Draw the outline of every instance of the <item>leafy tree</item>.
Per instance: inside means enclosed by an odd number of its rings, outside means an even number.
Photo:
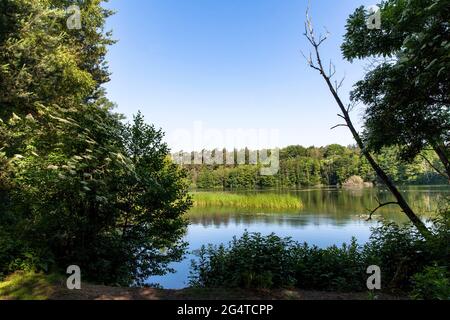
[[[101,1],[96,0],[79,2],[83,15],[83,30],[67,30],[65,9],[72,1],[42,0],[2,0],[0,16],[1,31],[0,42],[0,224],[0,273],[11,272],[18,269],[63,270],[69,265],[76,264],[80,266],[86,279],[111,284],[142,283],[150,274],[163,274],[169,262],[181,258],[184,246],[180,240],[186,226],[181,214],[190,206],[185,172],[169,160],[167,146],[162,143],[162,132],[144,124],[142,116],[138,113],[132,125],[123,125],[120,116],[112,112],[113,104],[105,98],[102,86],[109,78],[105,58],[107,45],[112,43],[109,34],[103,32],[103,25],[110,12],[101,7]]]
[[[225,187],[231,189],[254,189],[257,184],[258,172],[259,170],[257,166],[245,165],[241,165],[232,170],[228,171],[227,179],[225,183]]]
[[[345,121],[337,126],[346,126],[350,131],[358,147],[377,175],[383,182],[395,198],[395,202],[380,203],[380,205],[372,211],[372,213],[384,206],[396,204],[401,207],[404,213],[422,234],[425,237],[429,238],[431,234],[426,226],[412,209],[392,180],[380,166],[366,146],[361,136],[355,127],[350,116],[352,105],[345,106],[338,92],[342,84],[343,79],[339,84],[336,80],[333,85],[332,79],[335,75],[335,71],[331,62],[328,73],[325,69],[320,52],[320,47],[327,38],[327,36],[321,36],[317,37],[307,10],[307,20],[305,23],[305,36],[313,50],[308,57],[305,57],[309,66],[318,72],[325,82],[329,90],[336,102],[341,113],[337,115]]]
[[[337,144],[331,144],[333,145],[328,145],[325,149],[324,157],[328,158],[334,156],[340,156],[344,155],[347,151],[345,147]]]
[[[222,188],[223,187],[223,183],[218,171],[214,170],[211,169],[205,166],[206,167],[202,168],[198,175],[196,182],[197,187],[203,189],[212,189],[220,187]]]
[[[318,148],[313,147],[305,148],[307,156],[300,156],[296,153],[290,153],[291,150],[302,150],[301,146],[286,147],[280,150],[280,168],[278,174],[271,176],[261,176],[259,171],[260,165],[250,165],[234,167],[230,165],[189,165],[191,184],[200,189],[238,189],[299,188],[307,186],[328,185],[340,185],[352,176],[357,175],[367,182],[374,182],[383,183],[378,181],[374,170],[358,148],[333,145],[324,147]],[[394,147],[382,149],[376,158],[380,165],[396,183],[423,184],[443,184],[446,180],[433,170],[433,166],[437,166],[438,158],[432,151],[426,151],[423,155],[416,157],[410,164],[398,160],[400,151]]]
[[[306,149],[302,146],[297,145],[295,146],[289,146],[281,150],[280,154],[280,158],[281,160],[286,159],[290,159],[302,156],[306,156],[307,154],[307,149]]]
[[[445,169],[446,175],[450,180],[450,144],[450,98],[449,94],[450,72],[450,33],[449,28],[450,8],[447,0],[388,0],[380,3],[382,30],[369,30],[366,26],[367,15],[363,7],[359,8],[348,18],[345,40],[342,46],[342,51],[345,58],[351,61],[357,58],[378,58],[371,71],[366,74],[365,78],[357,83],[351,95],[353,100],[363,102],[366,106],[364,139],[369,149],[379,152],[384,146],[397,146],[401,148],[401,158],[411,161],[430,145],[435,150]]]
[[[185,244],[181,239],[184,234],[187,222],[182,215],[188,210],[191,204],[191,200],[188,194],[188,183],[186,171],[182,169],[170,159],[168,146],[162,142],[163,132],[145,123],[142,116],[139,112],[132,125],[126,125],[122,136],[127,156],[132,162],[134,170],[118,178],[117,184],[113,187],[117,190],[116,202],[114,206],[120,210],[116,225],[122,229],[118,234],[125,245],[123,255],[129,252],[129,256],[123,261],[131,265],[126,274],[133,274],[129,281],[142,281],[154,274],[162,275],[167,272],[167,265],[171,262],[180,260],[184,254]]]

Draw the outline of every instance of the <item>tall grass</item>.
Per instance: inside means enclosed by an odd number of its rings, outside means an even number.
[[[301,209],[303,205],[300,199],[291,195],[283,194],[240,194],[212,192],[193,193],[194,207],[220,207],[246,209],[270,209],[274,210],[287,209]]]

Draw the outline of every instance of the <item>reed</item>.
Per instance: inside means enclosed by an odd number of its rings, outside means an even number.
[[[303,205],[300,199],[291,195],[283,194],[240,194],[220,192],[200,192],[200,193],[193,193],[194,207],[224,207],[229,208],[252,209],[271,209],[275,210],[286,209],[301,209]]]

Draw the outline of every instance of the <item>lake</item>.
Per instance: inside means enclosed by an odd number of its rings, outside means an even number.
[[[393,201],[392,197],[386,189],[378,188],[352,189],[322,188],[290,191],[277,192],[291,194],[302,200],[304,206],[301,210],[274,212],[261,212],[261,210],[246,210],[231,208],[193,208],[187,215],[190,221],[185,238],[189,245],[189,252],[183,261],[171,264],[177,273],[148,278],[148,283],[158,283],[166,289],[179,289],[188,286],[188,279],[191,260],[196,257],[191,252],[208,243],[215,244],[227,243],[235,236],[239,237],[246,231],[267,234],[274,233],[282,237],[290,237],[294,240],[324,247],[350,241],[353,236],[362,244],[370,238],[370,229],[383,221],[393,221],[400,224],[408,221],[396,206],[385,207],[378,211],[371,221],[367,221],[367,210],[377,207],[377,197],[381,201]],[[450,196],[450,186],[409,186],[400,188],[408,201],[421,216],[425,219],[432,217],[434,212],[446,196]],[[273,193],[275,191],[260,191]]]

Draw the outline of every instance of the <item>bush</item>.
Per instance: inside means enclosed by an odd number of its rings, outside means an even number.
[[[240,239],[234,238],[226,248],[224,245],[203,247],[197,252],[199,259],[192,262],[191,285],[202,287],[221,287],[268,288],[297,287],[326,290],[360,290],[365,283],[363,276],[365,270],[360,258],[361,253],[355,239],[349,246],[344,244],[341,248],[335,246],[325,249],[311,247],[306,244],[301,245],[289,238],[280,238],[273,234],[266,236],[256,233],[250,233],[246,232]],[[361,277],[354,276],[361,273]]]
[[[434,267],[426,267],[424,271],[420,273],[414,274],[413,279],[414,287],[412,292],[411,297],[415,299],[442,300],[450,300],[450,281],[448,273],[446,267],[432,266]]]
[[[0,273],[7,274],[18,270],[64,272],[69,265],[78,265],[82,269],[85,280],[105,284],[122,285],[143,284],[150,275],[162,275],[170,271],[169,263],[182,259],[186,245],[183,240],[186,224],[183,215],[191,205],[185,171],[170,160],[167,146],[162,141],[163,133],[152,126],[145,124],[142,116],[138,113],[132,124],[121,124],[116,122],[111,114],[102,111],[104,123],[88,126],[100,147],[67,158],[65,154],[57,155],[56,151],[46,158],[26,154],[14,162],[16,167],[11,189],[5,195],[6,202],[0,202]],[[65,138],[60,141],[62,145],[79,143],[76,132],[85,128],[79,125],[73,127],[67,126],[66,130],[74,130],[70,138],[68,133],[61,133]],[[100,110],[87,110],[83,113],[74,113],[72,118],[87,121]],[[100,141],[106,132],[111,135]]]
[[[401,227],[393,223],[388,223],[373,230],[370,240],[364,247],[363,252],[364,258],[368,265],[376,265],[381,266],[383,286],[390,288],[409,288],[411,285],[410,279],[412,275],[421,270],[431,260],[427,256],[430,252],[426,246],[425,241],[417,231],[411,226],[407,226]]]
[[[294,272],[295,268],[292,265],[292,257],[291,253],[295,243],[288,239],[283,239],[272,234],[264,238],[260,233],[245,233],[240,239],[234,238],[230,243],[228,248],[222,245],[218,246],[203,246],[197,253],[199,260],[198,262],[192,261],[191,285],[199,287],[223,287],[268,288],[290,286],[295,285]]]
[[[361,249],[354,238],[349,245],[343,244],[342,247],[332,246],[328,248],[322,249],[315,246],[311,247],[306,244],[296,246],[294,251],[293,260],[293,264],[295,268],[296,287],[305,289],[324,290],[351,291],[357,291],[364,290],[366,276],[365,271],[367,267],[362,258]]]
[[[289,238],[280,238],[273,234],[266,236],[256,233],[246,233],[239,239],[234,238],[228,245],[202,247],[197,253],[199,259],[192,262],[191,285],[202,287],[218,287],[271,288],[294,287],[305,289],[339,291],[367,291],[366,283],[368,276],[366,271],[369,266],[376,265],[381,268],[382,288],[389,291],[413,292],[414,297],[427,299],[434,298],[447,299],[449,290],[448,276],[444,269],[432,267],[433,265],[448,266],[448,212],[434,222],[433,237],[425,241],[410,224],[402,227],[392,224],[386,224],[373,229],[370,241],[361,247],[354,238],[349,245],[344,244],[340,247],[332,246],[324,249],[293,241]]]

